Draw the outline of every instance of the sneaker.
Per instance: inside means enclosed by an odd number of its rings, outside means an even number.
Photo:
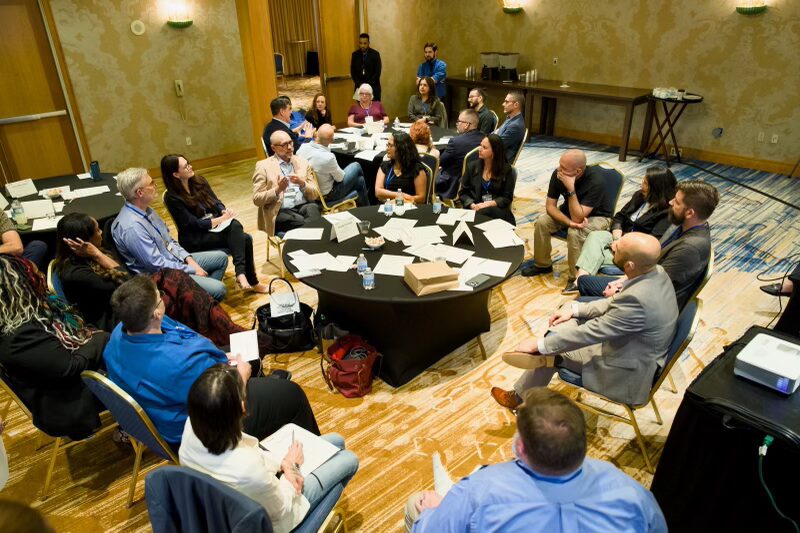
[[[562,290],[562,294],[565,295],[578,294],[579,292],[576,280],[572,280],[567,283],[566,287]]]
[[[528,277],[553,272],[553,268],[552,265],[547,267],[541,267],[534,264],[530,265],[521,269],[522,276]]]

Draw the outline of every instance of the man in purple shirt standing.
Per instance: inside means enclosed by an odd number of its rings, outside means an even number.
[[[228,264],[228,254],[217,250],[191,253],[182,248],[171,235],[163,219],[149,207],[156,197],[156,184],[145,168],[129,168],[117,174],[117,187],[126,201],[112,225],[112,237],[128,269],[136,273],[153,273],[165,268],[181,270],[187,273],[207,292],[218,301],[222,300],[227,292],[225,286],[221,281]]]

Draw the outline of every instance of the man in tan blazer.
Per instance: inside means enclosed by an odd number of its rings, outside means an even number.
[[[678,311],[675,293],[669,277],[657,263],[660,252],[660,242],[651,235],[633,232],[623,236],[618,242],[614,254],[614,262],[629,277],[621,291],[610,298],[585,303],[571,302],[552,313],[549,323],[553,331],[545,337],[529,339],[518,346],[517,351],[504,354],[505,363],[527,370],[515,384],[514,390],[508,392],[493,386],[492,395],[502,406],[514,409],[519,405],[522,392],[530,387],[547,386],[558,365],[582,374],[584,386],[613,400],[636,405],[646,403],[658,367],[662,364],[675,332]]]
[[[277,232],[284,232],[301,227],[306,223],[320,217],[320,207],[316,201],[320,196],[318,186],[307,161],[294,155],[294,146],[291,138],[285,131],[275,131],[270,138],[270,144],[275,153],[271,157],[257,162],[253,176],[253,203],[259,207],[258,228],[273,236]]]

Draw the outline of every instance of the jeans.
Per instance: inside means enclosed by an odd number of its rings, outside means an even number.
[[[602,276],[584,275],[577,278],[577,286],[581,296],[598,296],[602,297],[607,284],[617,278],[609,276]]]
[[[48,250],[47,244],[41,241],[35,240],[25,245],[23,250],[22,257],[34,263],[41,272],[46,273],[47,269],[47,264],[45,260]]]
[[[224,252],[216,250],[210,251],[192,253],[191,257],[197,262],[200,267],[208,273],[208,277],[203,277],[196,275],[190,275],[205,291],[217,301],[221,301],[226,296],[226,289],[224,284],[221,280],[228,265],[228,255]]]
[[[357,202],[358,206],[370,206],[367,188],[362,167],[358,162],[352,162],[344,168],[344,179],[340,182],[335,182],[331,190],[325,197],[326,203],[333,203],[346,197],[352,191],[358,192]]]
[[[312,509],[336,485],[341,482],[344,487],[358,470],[358,458],[354,453],[344,448],[345,444],[342,436],[334,433],[322,435],[322,438],[340,448],[339,452],[307,476],[304,481],[303,494],[309,501]]]

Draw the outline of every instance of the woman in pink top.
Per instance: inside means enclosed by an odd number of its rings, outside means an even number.
[[[353,104],[348,111],[348,118],[347,122],[349,127],[364,125],[366,116],[371,116],[374,122],[383,121],[385,125],[389,123],[389,117],[380,101],[373,101],[373,88],[368,84],[363,84],[358,88],[359,101],[357,104]]]

